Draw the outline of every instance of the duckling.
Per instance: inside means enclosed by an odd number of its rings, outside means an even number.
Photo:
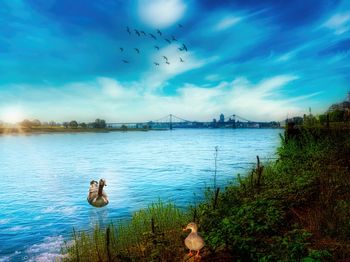
[[[204,244],[204,240],[203,239],[197,232],[198,228],[196,224],[197,223],[192,222],[188,224],[186,228],[183,229],[183,231],[187,231],[187,230],[191,229],[191,233],[189,234],[185,240],[185,244],[188,249],[189,249],[189,253],[188,256],[192,256],[193,255],[191,251],[193,251],[191,250],[197,251],[195,258],[200,258],[199,251],[203,248]]]
[[[87,199],[87,200],[89,203],[91,205],[95,207],[101,207],[105,206],[109,203],[108,198],[106,194],[103,190],[103,186],[107,186],[105,180],[101,178],[98,184],[97,181],[93,180],[90,183],[89,193]]]

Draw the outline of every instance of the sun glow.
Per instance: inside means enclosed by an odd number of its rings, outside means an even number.
[[[22,110],[20,108],[16,107],[9,107],[11,108],[6,108],[0,115],[0,120],[6,123],[9,123],[14,124],[19,122],[23,120],[24,119]]]

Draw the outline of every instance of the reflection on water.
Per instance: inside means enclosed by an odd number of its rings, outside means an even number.
[[[219,146],[218,161],[218,184],[223,185],[230,179],[234,179],[237,173],[243,173],[254,163],[256,155],[263,157],[272,157],[279,142],[278,134],[280,130],[267,129],[263,130],[253,129],[221,130],[194,130],[188,130],[112,133],[68,134],[50,134],[23,136],[0,136],[0,169],[2,188],[0,192],[0,204],[0,261],[18,261],[30,259],[37,261],[52,261],[64,239],[68,239],[74,226],[77,230],[92,228],[96,223],[103,225],[113,220],[130,217],[131,213],[159,199],[173,201],[180,207],[184,207],[202,197],[203,188],[213,184],[214,148]],[[104,177],[108,185],[105,189],[109,197],[110,202],[108,206],[98,209],[90,206],[86,200],[90,180]]]
[[[100,225],[104,225],[110,222],[109,211],[109,209],[105,208],[91,208],[89,211],[89,224],[92,229],[96,224]]]

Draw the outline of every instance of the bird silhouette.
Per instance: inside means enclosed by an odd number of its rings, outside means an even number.
[[[166,60],[166,64],[170,65],[171,64],[167,61]]]
[[[171,41],[168,39],[163,39],[170,44],[171,44]]]
[[[180,62],[184,62],[184,61],[180,56]]]
[[[142,35],[143,34],[145,37],[146,35],[146,33],[144,31],[140,31]]]
[[[138,48],[134,48],[134,49],[139,55],[140,51]]]
[[[177,40],[173,35],[172,37],[172,41],[177,41]]]
[[[168,58],[165,56],[162,57],[167,61],[168,61]]]
[[[159,66],[159,63],[155,62],[153,63],[157,66]]]
[[[134,30],[137,35],[140,36],[141,36],[140,32],[139,31],[135,29],[136,30]]]
[[[127,31],[129,34],[130,36],[131,34],[131,32],[129,27],[127,27]]]
[[[188,50],[185,44],[183,44],[183,48],[187,53]]]
[[[121,47],[120,46],[120,51],[123,52],[125,50]]]
[[[122,60],[124,64],[125,63],[126,64],[130,62],[126,60]]]
[[[159,46],[154,46],[155,49],[159,50],[160,49]]]
[[[162,33],[158,28],[157,32],[161,37]]]
[[[156,40],[157,39],[156,36],[152,35],[154,34],[149,33],[149,34],[152,38]]]
[[[183,28],[183,25],[182,24],[178,24],[179,29],[180,28]]]

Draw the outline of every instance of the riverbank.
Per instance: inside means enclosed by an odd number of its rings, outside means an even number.
[[[258,161],[257,166],[247,175],[238,179],[240,183],[234,182],[224,189],[208,189],[205,201],[183,212],[170,204],[156,204],[147,209],[135,213],[131,221],[125,221],[115,226],[111,225],[106,229],[96,228],[93,233],[84,232],[74,233],[75,245],[65,248],[63,252],[69,254],[69,261],[98,261],[182,261],[186,253],[182,240],[187,236],[180,229],[191,220],[199,224],[200,231],[206,242],[202,255],[202,261],[274,261],[278,260],[289,261],[345,261],[350,258],[350,242],[348,238],[350,231],[349,221],[350,213],[350,175],[348,167],[350,163],[350,135],[342,129],[300,129],[290,132],[282,140],[282,144],[278,151],[278,161],[262,164]]]
[[[77,127],[79,128],[51,127],[33,127],[29,128],[17,127],[0,127],[0,135],[2,134],[6,135],[7,134],[37,134],[58,133],[84,133],[91,132],[89,133],[104,132],[116,132],[137,131],[148,131],[151,129],[145,128],[83,128]]]

